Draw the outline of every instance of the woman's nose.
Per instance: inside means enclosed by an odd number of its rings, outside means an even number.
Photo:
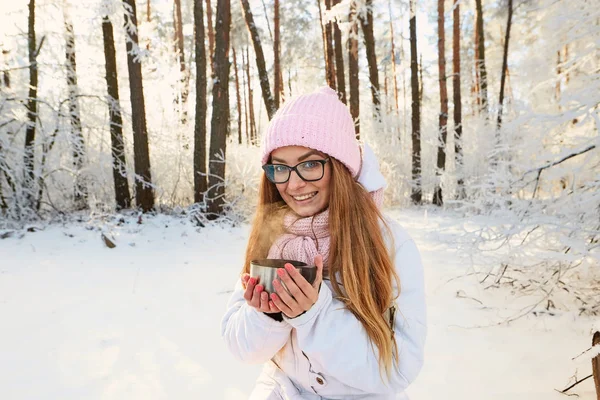
[[[291,171],[290,177],[288,183],[288,187],[292,189],[294,189],[305,186],[306,182],[300,178],[296,171]]]

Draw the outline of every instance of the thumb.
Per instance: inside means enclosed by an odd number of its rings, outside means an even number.
[[[315,280],[313,283],[313,287],[318,290],[322,281],[323,277],[323,259],[322,255],[318,254],[314,259],[314,262],[317,269],[317,272]]]

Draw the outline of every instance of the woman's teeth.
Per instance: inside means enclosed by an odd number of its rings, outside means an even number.
[[[297,201],[301,201],[306,200],[313,197],[318,193],[316,192],[314,192],[309,194],[300,196],[291,196]]]

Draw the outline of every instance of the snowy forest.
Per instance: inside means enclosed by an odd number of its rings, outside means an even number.
[[[258,371],[222,356],[223,346],[195,348],[192,333],[175,333],[184,316],[199,318],[211,296],[193,294],[200,275],[211,273],[212,293],[228,292],[237,276],[259,187],[261,135],[278,108],[288,99],[326,85],[334,89],[354,117],[357,138],[373,147],[386,178],[385,208],[416,237],[430,272],[430,319],[441,321],[426,363],[433,364],[451,342],[465,353],[443,357],[442,366],[427,367],[411,393],[415,399],[560,399],[574,393],[582,399],[600,399],[600,332],[600,272],[600,6],[595,0],[1,0],[0,29],[0,307],[14,324],[0,335],[0,361],[0,398],[49,398],[246,398]],[[156,320],[167,321],[159,340],[140,344],[126,337],[160,328],[150,316],[116,339],[86,313],[105,315],[109,326],[124,324],[141,304],[165,308]],[[489,347],[472,348],[462,332],[438,333],[457,325],[476,328],[493,343],[508,341],[517,358],[486,361]],[[84,330],[58,363],[49,355],[32,373],[24,370],[48,346],[63,342],[68,322]],[[97,299],[91,312],[79,308],[86,292],[103,297],[119,277],[129,281],[123,292],[106,304]],[[29,348],[37,328],[53,326],[46,313],[60,312],[50,304],[57,295],[64,326]],[[170,287],[174,274],[152,265],[172,251],[179,277],[189,281],[181,292]],[[484,378],[468,391],[469,379],[509,371],[521,377],[497,387]],[[190,331],[203,338],[202,327],[217,323],[227,297],[219,294],[219,310],[207,311],[209,323],[191,322]],[[459,374],[450,364],[466,354],[479,366]],[[100,283],[88,282],[75,267],[86,258],[95,266],[91,273]],[[228,264],[221,272],[193,272],[190,264]],[[51,391],[36,392],[23,381],[38,378]],[[226,379],[231,370],[246,377],[234,384]],[[180,320],[167,310],[185,303]],[[134,292],[144,299],[120,309]],[[142,358],[123,363],[125,349]],[[118,263],[133,264],[127,272],[111,270]],[[538,367],[530,384],[522,377]],[[81,375],[68,383],[61,379],[76,372]],[[111,269],[101,274],[97,268],[108,263]],[[205,342],[219,342],[211,332]],[[218,372],[206,371],[214,361]],[[44,280],[55,289],[42,289]]]

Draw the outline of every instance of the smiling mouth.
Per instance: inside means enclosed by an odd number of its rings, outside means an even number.
[[[291,196],[294,200],[299,201],[303,201],[308,200],[314,197],[319,192],[313,192],[308,194],[299,196]]]

